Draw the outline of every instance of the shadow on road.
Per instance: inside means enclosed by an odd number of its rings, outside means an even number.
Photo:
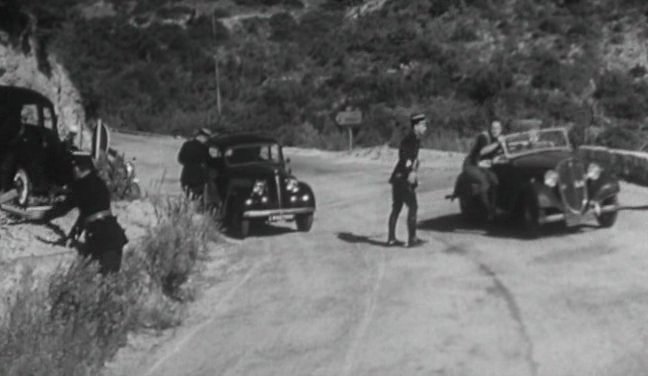
[[[295,232],[294,228],[272,224],[259,223],[255,224],[253,223],[250,228],[249,237],[268,237],[277,236],[289,233]]]
[[[342,232],[337,234],[338,239],[350,243],[360,243],[367,244],[375,246],[386,247],[386,241],[379,241],[363,235],[358,235],[351,233],[346,232]]]
[[[500,238],[504,238],[526,240],[530,240],[524,233],[519,224],[511,220],[501,220],[494,223],[470,223],[465,221],[460,214],[449,214],[421,221],[417,225],[418,229],[424,231],[433,231],[445,233],[471,233],[484,236]],[[552,237],[565,236],[577,232],[584,228],[595,227],[587,224],[575,227],[568,228],[564,224],[556,223],[543,226],[540,236],[554,236]]]

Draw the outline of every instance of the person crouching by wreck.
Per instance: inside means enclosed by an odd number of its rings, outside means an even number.
[[[68,185],[69,190],[64,200],[56,204],[44,214],[42,221],[48,222],[54,219],[65,215],[76,207],[79,213],[78,218],[66,237],[62,238],[58,243],[65,246],[71,241],[75,242],[85,232],[84,243],[79,245],[79,251],[81,255],[99,263],[99,271],[103,275],[120,271],[124,246],[129,242],[124,230],[111,210],[111,202],[110,193],[106,183],[100,178],[89,154],[84,154],[81,158],[78,152],[73,164],[73,181]]]

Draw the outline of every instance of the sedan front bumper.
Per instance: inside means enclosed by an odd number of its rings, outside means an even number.
[[[283,218],[293,216],[299,214],[311,214],[315,212],[315,208],[311,207],[304,207],[300,208],[273,209],[248,210],[243,213],[243,218],[255,218],[278,217]]]

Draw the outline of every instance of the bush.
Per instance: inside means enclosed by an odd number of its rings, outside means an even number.
[[[98,272],[98,265],[80,258],[57,269],[43,280],[30,269],[23,271],[12,294],[8,297],[6,314],[0,322],[0,374],[8,376],[32,375],[37,376],[82,376],[99,374],[105,362],[112,358],[118,349],[126,344],[128,332],[144,328],[163,329],[180,324],[180,303],[174,301],[182,297],[190,297],[182,289],[190,274],[195,272],[197,262],[204,257],[205,245],[209,231],[215,231],[208,220],[196,220],[196,213],[185,201],[156,202],[158,225],[150,230],[140,246],[125,253],[120,272],[103,277]]]
[[[298,25],[296,21],[290,13],[284,12],[280,12],[282,13],[277,13],[271,16],[269,21],[272,35],[273,40],[291,40],[296,32]]]
[[[156,203],[156,213],[157,225],[148,231],[142,242],[141,250],[145,256],[146,268],[153,281],[160,286],[165,294],[176,299],[183,299],[181,287],[187,282],[195,267],[197,262],[205,258],[207,247],[206,243],[210,232],[216,233],[216,229],[210,221],[203,217],[198,217],[191,201],[180,199],[169,199]]]
[[[638,120],[645,116],[648,112],[648,85],[641,83],[634,83],[629,75],[614,71],[607,71],[598,77],[597,82],[597,90],[594,95],[600,102],[609,116],[623,119]]]
[[[98,374],[105,361],[111,358],[126,341],[126,333],[136,325],[137,316],[135,308],[141,292],[141,285],[129,279],[125,273],[102,278],[98,273],[97,265],[79,260],[66,267],[60,266],[43,286],[38,284],[32,271],[25,272],[19,282],[19,290],[14,294],[9,314],[0,327],[0,362],[4,375],[49,375],[53,376]]]
[[[640,146],[641,140],[636,136],[636,132],[632,131],[632,130],[622,126],[616,126],[605,129],[596,139],[596,144],[617,149],[635,150]]]

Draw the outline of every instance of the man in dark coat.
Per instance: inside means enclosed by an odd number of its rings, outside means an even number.
[[[392,195],[393,199],[392,208],[389,218],[388,229],[388,238],[387,245],[390,246],[402,244],[396,237],[396,227],[398,218],[404,204],[408,207],[407,223],[408,231],[408,247],[419,245],[422,241],[416,236],[417,205],[416,188],[418,184],[417,176],[417,172],[419,164],[418,155],[420,147],[420,140],[427,129],[427,122],[424,114],[416,114],[411,116],[411,131],[402,141],[399,148],[399,158],[389,180],[392,185]]]
[[[207,144],[211,133],[207,128],[202,128],[197,133],[193,139],[185,142],[180,149],[178,156],[178,162],[183,165],[180,181],[183,191],[189,198],[193,199],[202,197],[205,188],[206,178],[206,167],[209,157],[209,150]]]
[[[468,177],[471,182],[477,184],[479,188],[479,196],[484,206],[488,212],[488,220],[491,221],[495,218],[496,210],[496,192],[499,182],[495,173],[487,166],[489,161],[498,153],[502,150],[502,126],[500,121],[494,120],[487,131],[480,133],[475,142],[470,152],[464,161],[463,167],[463,171]]]
[[[67,236],[59,242],[66,245],[70,241],[75,241],[85,231],[85,241],[81,250],[82,255],[88,257],[93,261],[98,261],[100,268],[100,273],[104,275],[119,271],[124,247],[128,240],[124,231],[117,221],[116,217],[112,214],[110,192],[105,182],[100,178],[95,169],[90,155],[86,154],[80,157],[81,153],[76,153],[77,157],[73,163],[74,180],[68,187],[69,191],[64,201],[58,203],[46,212],[42,220],[46,222],[66,214],[74,208],[78,209],[79,215],[74,225]]]

